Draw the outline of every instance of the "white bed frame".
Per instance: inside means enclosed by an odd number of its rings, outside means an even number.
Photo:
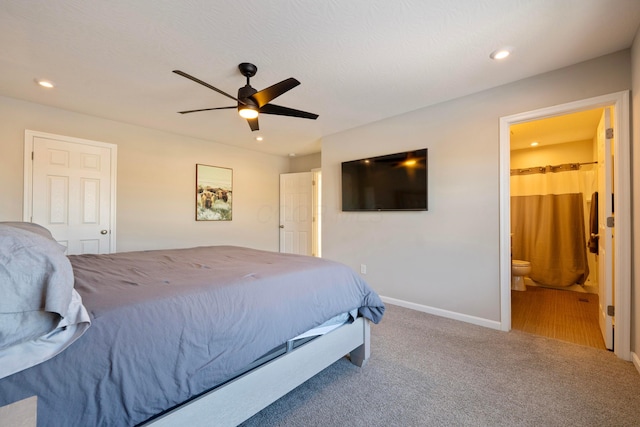
[[[326,334],[304,344],[242,375],[226,384],[204,394],[144,424],[145,427],[173,427],[178,425],[199,426],[236,426],[249,418],[338,360],[348,354],[352,363],[363,368],[370,356],[370,322],[359,316],[353,323],[344,325]],[[25,427],[36,426],[37,398],[33,397],[0,408],[0,425],[11,425]]]
[[[246,373],[230,382],[148,422],[143,426],[170,427],[178,425],[199,426],[236,426],[283,396],[344,356],[349,354],[351,362],[360,367],[365,365],[370,355],[370,325],[368,320],[358,317],[353,323],[342,326],[270,361],[265,364]]]

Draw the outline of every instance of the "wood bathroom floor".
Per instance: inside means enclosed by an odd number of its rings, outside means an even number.
[[[527,286],[527,292],[511,291],[512,329],[601,349],[606,349],[598,324],[598,295],[594,294]]]

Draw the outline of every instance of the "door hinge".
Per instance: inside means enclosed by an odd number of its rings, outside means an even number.
[[[605,137],[608,139],[612,139],[614,136],[614,129],[612,128],[607,128],[605,133]]]
[[[615,316],[615,307],[611,305],[610,305],[608,306],[607,307],[607,315],[612,317]]]
[[[616,225],[613,224],[615,223],[614,218],[616,217],[607,217],[606,222],[607,227],[612,228]]]
[[[32,162],[34,159],[34,151],[32,151],[31,156]]]

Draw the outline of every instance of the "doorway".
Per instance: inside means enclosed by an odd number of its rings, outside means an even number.
[[[280,252],[321,257],[321,223],[320,219],[321,211],[321,171],[317,169],[310,172],[280,174],[280,222],[279,229],[280,241]]]
[[[606,346],[603,336],[612,335],[610,329],[599,328],[599,310],[612,294],[599,291],[599,264],[605,257],[605,251],[598,252],[598,210],[597,193],[606,194],[606,190],[598,189],[599,162],[597,146],[600,126],[605,115],[604,107],[590,110],[514,124],[510,128],[510,149],[511,253],[514,264],[527,265],[524,277],[517,279],[511,293],[511,320],[513,329],[603,349],[612,349],[611,339]],[[603,286],[606,282],[611,287],[611,280],[602,280]],[[613,163],[609,161],[606,166],[610,170]]]
[[[630,360],[630,280],[631,276],[630,205],[630,149],[629,126],[629,92],[625,91],[505,117],[500,119],[500,223],[501,329],[507,331],[511,329],[511,242],[510,159],[510,129],[512,125],[588,110],[612,106],[615,113],[612,126],[616,129],[614,152],[614,157],[618,159],[613,170],[613,179],[614,209],[616,213],[615,226],[618,231],[617,237],[613,243],[613,250],[616,255],[611,274],[616,279],[614,289],[616,332],[614,339],[614,354],[625,360]]]

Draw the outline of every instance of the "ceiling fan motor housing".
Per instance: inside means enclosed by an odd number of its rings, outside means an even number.
[[[238,102],[238,110],[242,107],[246,108],[247,106],[255,108],[256,110],[259,108],[257,103],[251,96],[258,91],[249,85],[247,85],[238,89],[238,99],[244,103]]]

